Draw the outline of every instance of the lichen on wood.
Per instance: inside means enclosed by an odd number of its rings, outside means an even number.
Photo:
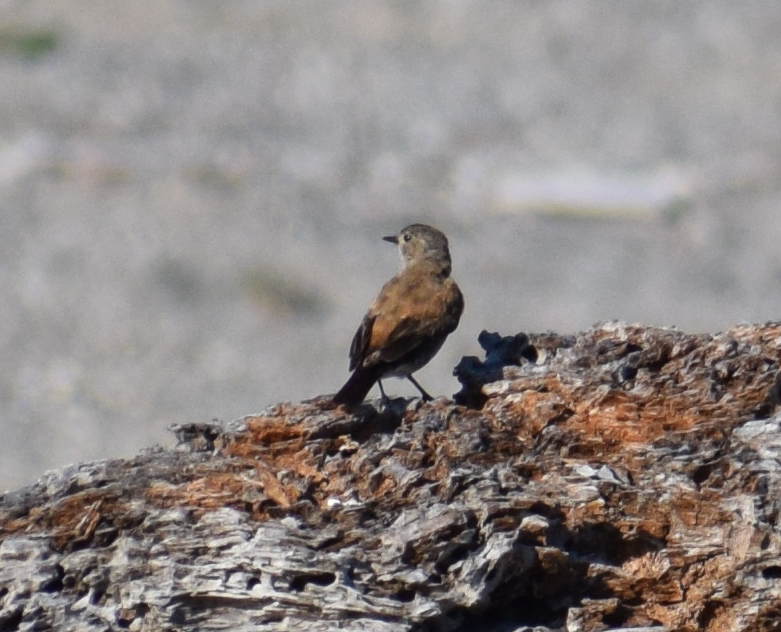
[[[481,335],[487,359],[466,358],[456,370],[464,386],[457,401],[368,403],[352,411],[334,406],[327,397],[280,405],[233,422],[177,425],[175,447],[150,449],[133,458],[83,463],[45,474],[34,486],[5,494],[0,503],[0,630],[357,630],[391,632],[558,630],[590,632],[624,629],[723,632],[777,629],[781,607],[781,415],[777,416],[781,323],[739,326],[717,335],[691,335],[675,330],[607,322],[580,334]]]

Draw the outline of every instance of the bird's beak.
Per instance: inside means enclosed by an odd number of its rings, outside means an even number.
[[[386,236],[382,237],[382,239],[391,243],[398,244],[399,239],[398,235],[393,235],[389,236]]]

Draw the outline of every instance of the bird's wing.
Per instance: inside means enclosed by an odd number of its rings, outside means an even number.
[[[371,317],[371,325],[364,334],[368,337],[363,341],[362,360],[368,365],[380,362],[394,362],[423,344],[429,342],[433,337],[446,336],[456,328],[463,310],[463,298],[456,284],[452,282],[446,285],[446,289],[439,301],[431,301],[431,294],[425,286],[416,286],[404,289],[405,300],[401,309],[390,303],[374,303],[363,323]]]
[[[408,317],[398,321],[385,338],[383,343],[379,346],[371,345],[370,352],[373,362],[385,362],[392,363],[431,339],[435,332],[431,322],[423,322],[415,318]]]
[[[350,371],[354,371],[358,366],[373,366],[380,362],[393,362],[412,350],[430,338],[432,332],[430,327],[426,327],[419,320],[412,318],[404,318],[398,322],[369,312],[364,318],[350,345]]]
[[[352,371],[362,363],[366,356],[366,351],[372,336],[372,331],[374,323],[376,317],[371,314],[371,312],[367,312],[361,324],[355,334],[351,343],[349,354],[350,363],[349,370]]]
[[[359,366],[371,366],[381,362],[393,362],[413,350],[425,341],[429,340],[435,329],[431,322],[425,323],[416,318],[406,317],[399,320],[394,320],[378,315],[367,313],[353,338],[350,349],[350,371],[354,370]]]

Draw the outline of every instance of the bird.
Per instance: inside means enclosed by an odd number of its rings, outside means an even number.
[[[363,402],[373,385],[377,382],[384,403],[388,402],[381,380],[388,376],[406,378],[420,391],[423,401],[432,401],[432,396],[411,376],[435,356],[447,338],[457,327],[464,308],[464,298],[458,286],[451,276],[451,260],[447,237],[439,230],[426,224],[411,224],[396,234],[381,238],[397,245],[402,263],[400,271],[385,284],[370,306],[353,338],[349,353],[351,376],[333,398],[334,403],[354,406]]]

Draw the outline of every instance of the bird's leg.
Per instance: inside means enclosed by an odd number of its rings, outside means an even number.
[[[433,397],[423,389],[417,381],[410,375],[406,376],[415,386],[420,392],[422,396],[423,401],[432,401]]]
[[[381,398],[383,405],[389,405],[390,401],[386,394],[385,393],[380,379],[377,382],[379,389],[381,393]]]

